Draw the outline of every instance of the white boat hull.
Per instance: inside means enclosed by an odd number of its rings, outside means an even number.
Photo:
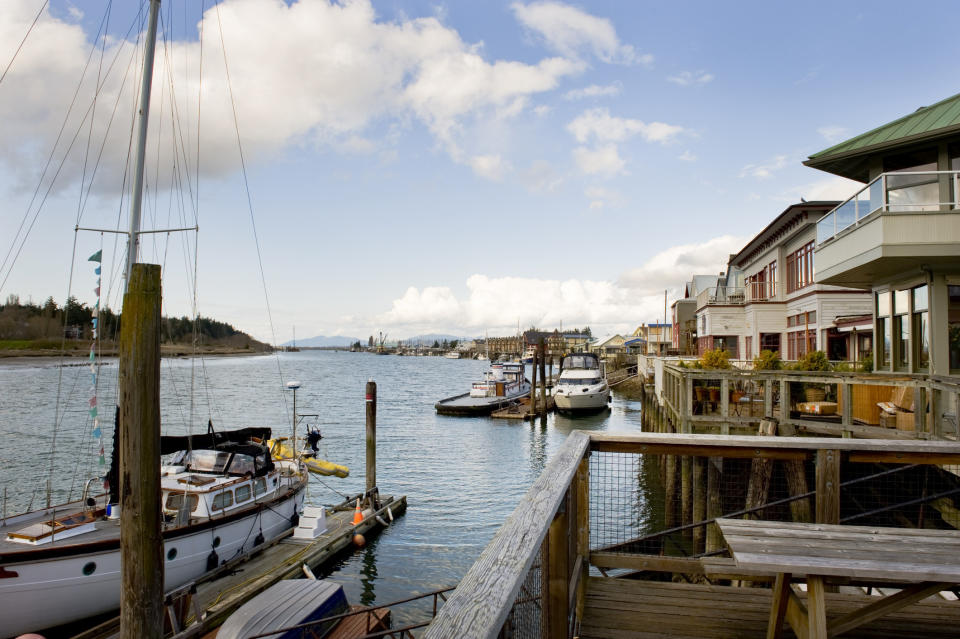
[[[562,393],[556,393],[554,397],[556,408],[559,412],[576,413],[598,412],[607,408],[610,393],[609,389],[605,385],[603,389],[592,389],[586,392],[578,391],[569,391]]]
[[[0,578],[0,636],[5,637],[49,628],[114,610],[120,607],[121,575],[119,547],[101,552],[91,552],[25,563],[1,562],[6,572],[16,572],[16,577]],[[165,541],[163,552],[165,577],[164,588],[169,591],[198,578],[208,571],[208,559],[212,551],[217,552],[218,564],[250,551],[256,544],[256,539],[261,530],[265,540],[273,539],[294,527],[294,515],[301,511],[305,490],[305,485],[268,507],[253,511],[247,516],[178,536],[174,530]],[[87,575],[91,563],[95,568]],[[119,520],[111,523],[119,526]]]

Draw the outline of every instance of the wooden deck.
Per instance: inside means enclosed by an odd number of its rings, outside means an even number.
[[[644,639],[656,637],[672,637],[677,639],[752,638],[765,636],[771,603],[771,589],[659,582],[592,577],[588,581],[580,639]],[[960,621],[960,603],[932,597],[846,633],[842,637],[877,638],[941,638],[956,637]],[[829,618],[841,616],[877,599],[866,595],[826,593]],[[782,636],[791,637],[796,636],[785,627]]]

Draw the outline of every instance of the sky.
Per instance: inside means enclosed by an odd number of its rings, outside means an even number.
[[[621,2],[491,1],[164,0],[151,106],[143,229],[158,230],[198,226],[199,232],[144,235],[140,259],[163,266],[165,314],[213,316],[270,343],[321,335],[408,337],[433,331],[467,336],[512,334],[518,327],[592,327],[594,334],[630,332],[643,323],[662,321],[664,290],[672,302],[693,274],[723,272],[727,260],[792,202],[850,197],[859,185],[801,165],[808,155],[957,93],[955,2],[931,1],[920,12],[895,2]],[[5,0],[0,31],[0,298],[96,301],[90,253],[104,249],[102,304],[121,307],[124,236],[81,229],[126,229],[129,223],[130,152],[147,2]]]

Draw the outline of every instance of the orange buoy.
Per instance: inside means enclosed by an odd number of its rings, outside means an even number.
[[[365,543],[365,537],[361,534],[358,533],[353,536],[353,543],[356,547],[360,548],[364,547]]]
[[[355,511],[352,522],[353,525],[356,525],[362,522],[364,518],[361,510],[360,503],[360,499],[358,499]]]

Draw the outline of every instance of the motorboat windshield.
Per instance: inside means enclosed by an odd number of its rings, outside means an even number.
[[[578,369],[599,370],[600,366],[597,356],[593,354],[574,354],[563,357],[562,370]]]

